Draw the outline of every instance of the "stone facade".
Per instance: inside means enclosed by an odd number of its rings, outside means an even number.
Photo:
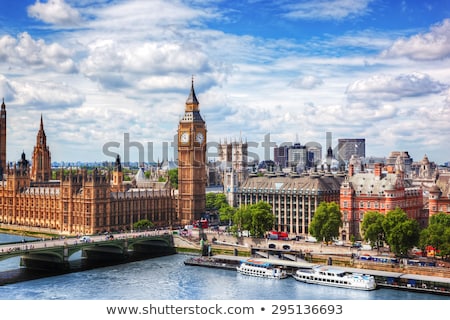
[[[288,174],[290,175],[273,174],[268,173],[264,176],[251,175],[238,190],[237,197],[238,205],[247,205],[254,204],[260,201],[268,202],[271,206],[276,220],[274,229],[296,235],[306,235],[309,233],[308,228],[316,209],[321,202],[334,202],[339,203],[339,189],[344,176],[334,175],[330,173],[323,174],[315,173],[307,175]]]
[[[101,173],[96,170],[89,174],[84,170],[71,171],[65,175],[61,172],[59,180],[43,182],[31,180],[28,162],[23,155],[21,161],[8,170],[7,178],[0,186],[0,224],[35,227],[48,229],[63,234],[90,234],[108,231],[131,230],[134,223],[142,219],[147,219],[151,221],[158,227],[163,227],[175,223],[176,214],[175,209],[176,198],[174,190],[133,189],[123,190],[112,182],[110,172]]]
[[[199,219],[205,214],[206,200],[207,169],[206,164],[206,145],[207,141],[206,136],[207,131],[205,122],[202,118],[199,111],[199,102],[195,94],[193,80],[191,90],[186,103],[184,117],[179,121],[178,133],[178,217],[182,225],[190,224]]]

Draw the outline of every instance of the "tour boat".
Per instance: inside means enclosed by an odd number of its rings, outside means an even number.
[[[374,277],[372,276],[359,273],[352,273],[342,270],[330,267],[323,266],[315,266],[310,269],[299,269],[292,275],[296,280],[307,283],[324,285],[363,290],[372,290],[376,289],[376,283]]]
[[[286,271],[280,267],[273,266],[272,264],[265,262],[261,262],[250,259],[241,262],[236,271],[244,275],[274,279],[282,279],[287,277]]]

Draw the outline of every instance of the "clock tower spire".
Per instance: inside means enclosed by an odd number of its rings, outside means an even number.
[[[185,105],[185,113],[178,126],[178,177],[179,199],[178,210],[179,214],[178,218],[182,224],[190,224],[200,219],[205,212],[206,202],[206,135],[207,131],[205,122],[201,116],[199,109],[199,102],[196,96],[194,88],[194,80],[192,79],[191,89]]]

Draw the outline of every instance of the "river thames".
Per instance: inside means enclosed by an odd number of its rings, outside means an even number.
[[[401,291],[389,289],[379,289],[369,292],[312,285],[299,282],[290,277],[282,280],[273,280],[249,277],[238,274],[234,271],[184,265],[184,261],[190,256],[182,254],[155,258],[83,271],[34,279],[10,284],[0,285],[0,300],[11,300],[449,300],[448,297],[430,294]],[[14,257],[0,262],[0,274],[4,277],[10,274],[14,274],[25,271],[19,268],[20,258]],[[0,234],[0,243],[16,241],[20,242],[24,237]]]

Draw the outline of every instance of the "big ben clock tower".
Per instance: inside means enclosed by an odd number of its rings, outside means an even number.
[[[194,221],[200,219],[205,212],[206,202],[206,135],[207,131],[205,122],[202,118],[199,111],[199,103],[195,94],[193,80],[190,93],[186,103],[184,116],[180,121],[178,128],[178,179],[179,201],[178,205],[179,219],[182,225],[186,224],[190,224]]]

